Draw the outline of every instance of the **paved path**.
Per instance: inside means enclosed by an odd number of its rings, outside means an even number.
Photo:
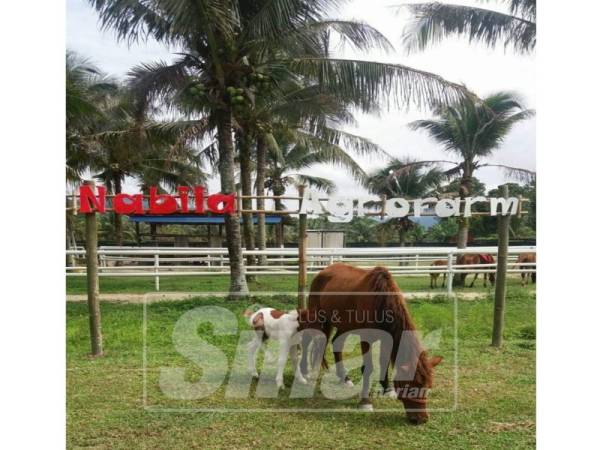
[[[166,301],[176,301],[188,299],[212,293],[193,293],[179,292],[163,293],[159,292],[148,294],[100,294],[100,301],[119,303],[143,303],[145,295],[149,295],[148,302]],[[438,292],[434,293],[426,292],[409,292],[404,294],[408,300],[423,298],[431,298],[445,295],[445,292]],[[487,294],[484,292],[462,292],[457,295],[460,300],[474,300],[485,297]],[[67,294],[67,301],[72,302],[85,302],[88,297],[84,294]],[[260,293],[254,293],[252,294],[260,295]]]

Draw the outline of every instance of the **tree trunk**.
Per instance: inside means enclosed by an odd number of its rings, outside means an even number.
[[[403,220],[404,219],[400,219],[398,233],[399,243],[399,247],[404,247],[406,246],[407,234],[408,230],[407,226]],[[398,265],[403,266],[407,265],[406,261],[402,260]]]
[[[230,285],[229,292],[230,296],[245,296],[249,294],[245,276],[244,264],[242,255],[240,222],[237,210],[232,213],[225,215],[226,238],[230,265]],[[234,151],[232,137],[231,114],[230,110],[218,110],[216,116],[219,151],[219,168],[222,194],[235,194],[234,157]]]
[[[457,243],[457,248],[462,249],[466,248],[468,243],[469,226],[469,222],[468,218],[461,217],[457,219],[458,224]]]
[[[278,224],[275,228],[275,243],[277,248],[284,248],[284,235],[283,216],[279,216],[282,217],[282,222]],[[284,195],[285,191],[285,187],[279,185],[273,186],[273,192],[274,196],[280,196]],[[275,199],[275,211],[281,211],[285,209],[283,203],[280,199]]]
[[[385,247],[386,243],[385,235],[385,231],[382,226],[378,227],[378,228],[376,233],[378,242],[380,247]]]
[[[407,234],[408,230],[407,230],[402,222],[401,221],[398,232],[399,244],[400,247],[405,247],[406,245]]]
[[[260,134],[257,139],[257,156],[256,179],[256,190],[257,196],[264,196],[264,191],[266,168],[266,158],[267,148],[266,143]],[[258,217],[256,239],[256,244],[259,250],[266,250],[266,230],[265,213],[259,213]],[[257,210],[264,210],[265,206],[265,200],[261,198],[257,198]],[[266,265],[266,256],[262,255],[258,258],[259,265]]]
[[[457,248],[463,249],[467,247],[468,243],[469,225],[469,219],[461,215],[458,219],[458,221]],[[463,199],[471,195],[472,188],[472,184],[471,171],[466,168],[461,180],[460,189],[460,198]],[[464,206],[460,209],[463,210]]]
[[[248,135],[243,132],[239,132],[238,136],[240,161],[241,183],[241,192],[243,196],[252,196],[251,157],[251,143]],[[247,250],[254,250],[255,246],[254,239],[254,232],[253,217],[252,213],[242,213],[243,221],[243,233],[245,246]],[[242,199],[242,209],[247,210],[252,210],[252,199]],[[246,259],[248,267],[255,265],[255,257],[250,255]]]
[[[115,241],[117,246],[123,246],[123,233],[122,218],[120,214],[113,212],[114,227],[115,237]],[[122,193],[122,187],[121,180],[120,176],[116,176],[113,181],[114,185],[114,195]]]
[[[467,248],[469,231],[469,219],[461,215],[457,220],[458,224],[457,243],[457,248],[462,249]],[[468,168],[466,163],[459,190],[461,200],[467,197],[471,194],[472,188],[472,183],[471,172]],[[464,287],[465,276],[462,274],[454,278],[454,284],[459,287]],[[461,206],[461,211],[464,211],[464,203]]]
[[[151,238],[153,245],[156,245],[157,238],[156,233],[157,235],[157,224],[153,223],[151,223],[150,226],[150,230]]]

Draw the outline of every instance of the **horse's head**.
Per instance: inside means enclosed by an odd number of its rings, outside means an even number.
[[[407,415],[409,421],[414,424],[422,424],[428,421],[429,415],[427,411],[427,397],[433,383],[433,368],[439,364],[443,358],[439,356],[428,358],[425,353],[422,353],[417,364],[416,370],[409,371],[414,373],[414,378],[409,381],[394,380],[394,387],[397,394],[397,398],[403,402]],[[406,366],[401,366],[398,369],[400,375],[395,378],[402,378],[401,372],[411,370]]]

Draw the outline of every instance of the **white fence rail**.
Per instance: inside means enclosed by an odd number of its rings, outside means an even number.
[[[498,252],[496,247],[474,247],[463,249],[448,247],[377,247],[375,248],[308,248],[307,253],[308,273],[315,273],[332,263],[341,261],[365,268],[381,265],[386,266],[392,274],[406,276],[419,276],[438,273],[447,275],[447,285],[448,293],[452,293],[453,275],[463,273],[491,273],[496,271],[496,264],[464,265],[456,265],[456,259],[458,255],[466,253],[488,253],[494,255]],[[153,277],[155,281],[155,290],[160,290],[160,277],[171,276],[206,276],[220,274],[229,274],[229,263],[226,248],[120,247],[100,247],[98,251],[99,263],[99,277]],[[246,265],[246,273],[250,275],[296,275],[298,270],[298,250],[293,248],[278,249],[271,248],[264,250],[243,251],[244,256],[266,256],[266,265]],[[536,246],[517,246],[509,248],[508,273],[536,272],[536,263],[515,264],[519,254],[536,252]],[[82,260],[81,265],[66,268],[66,276],[85,276],[86,265]],[[74,255],[81,258],[85,257],[85,249],[67,250],[67,255]],[[444,260],[446,265],[432,265],[437,260]]]

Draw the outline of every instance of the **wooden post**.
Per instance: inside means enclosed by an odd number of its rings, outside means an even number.
[[[447,269],[446,267],[447,273],[447,284],[446,286],[447,290],[447,294],[449,297],[453,295],[453,288],[454,274],[453,263],[454,255],[452,251],[448,251],[447,262]]]
[[[159,265],[159,255],[158,253],[154,255],[154,262],[155,282],[155,291],[159,291],[160,289]]]
[[[87,271],[86,275],[87,283],[87,293],[91,344],[92,356],[101,356],[103,352],[101,326],[101,318],[99,300],[98,271],[98,258],[97,249],[98,245],[97,226],[97,220],[95,212],[85,214],[86,248],[86,265]],[[86,181],[85,184],[95,190],[95,185],[94,181]]]
[[[493,327],[492,336],[492,346],[497,347],[501,347],[503,338],[504,318],[506,291],[506,283],[510,220],[510,214],[498,216],[498,246],[494,309]],[[508,198],[508,186],[505,185],[500,188],[504,198]]]
[[[307,275],[306,255],[307,249],[307,214],[299,214],[298,243],[298,258],[299,262],[298,283],[298,308],[305,308],[306,293]],[[304,186],[298,186],[298,196],[302,198],[304,194]],[[302,207],[303,201],[299,200],[299,211]]]
[[[74,221],[73,218],[76,213],[75,205],[74,201],[75,199],[74,195],[71,199],[70,204],[66,204],[72,209],[67,209],[66,214],[66,246],[67,250],[76,250],[76,245],[71,245],[73,244],[72,237]],[[67,255],[67,267],[75,267],[76,263],[75,255]]]

